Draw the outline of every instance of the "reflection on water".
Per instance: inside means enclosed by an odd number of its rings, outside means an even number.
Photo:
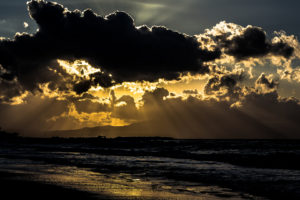
[[[199,184],[186,182],[179,182],[157,178],[148,178],[144,179],[138,178],[127,173],[109,174],[94,172],[89,169],[75,167],[51,165],[39,163],[33,163],[28,160],[12,160],[0,159],[1,171],[5,171],[30,175],[30,179],[46,183],[89,192],[101,195],[105,194],[117,199],[119,198],[126,199],[147,199],[194,200],[211,200],[228,199],[232,200],[245,199],[252,199],[254,196],[237,193],[230,190],[230,189],[213,186],[207,186]],[[256,197],[255,199],[264,199]]]
[[[109,195],[115,199],[191,199],[263,199],[258,196],[274,199],[300,200],[300,165],[297,161],[300,157],[300,141],[274,141],[238,140],[234,141],[228,140],[176,140],[144,138],[98,139],[90,139],[24,139],[14,143],[0,141],[0,171],[8,171],[30,175],[30,179],[42,182],[97,194]]]

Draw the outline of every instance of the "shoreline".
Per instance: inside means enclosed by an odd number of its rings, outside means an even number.
[[[2,179],[7,180],[8,176],[10,181],[8,186],[3,187],[6,194],[21,190],[20,194],[30,198],[35,191],[47,190],[41,194],[49,192],[54,194],[63,187],[63,196],[74,196],[74,190],[84,191],[85,195],[82,199],[95,199],[95,194],[106,198],[97,197],[96,199],[153,199],[157,197],[161,199],[186,199],[185,197],[202,198],[206,196],[222,199],[230,197],[238,199],[246,199],[250,197],[254,199],[280,199],[288,197],[290,199],[299,199],[299,184],[300,176],[299,165],[293,162],[300,157],[300,141],[287,142],[277,141],[246,141],[242,142],[232,141],[216,141],[154,140],[123,139],[105,140],[101,139],[95,140],[64,140],[58,139],[46,140],[42,143],[27,140],[23,143],[12,143],[4,142],[1,148],[0,171],[14,174],[3,175]],[[39,183],[38,190],[34,189],[35,185],[25,190],[20,185],[32,185],[32,180]],[[45,186],[53,185],[56,187],[45,188]],[[1,184],[7,184],[3,180]],[[53,198],[57,197],[51,194]]]
[[[61,186],[53,185],[53,184],[38,182],[40,181],[30,180],[30,176],[22,174],[12,173],[8,172],[0,171],[0,176],[1,196],[7,199],[22,199],[39,200],[41,199],[46,200],[61,199],[84,200],[109,199],[114,199],[107,196],[102,196],[90,193],[69,188],[65,188]]]

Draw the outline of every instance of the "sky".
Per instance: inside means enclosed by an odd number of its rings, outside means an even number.
[[[60,0],[56,2],[64,5],[71,10],[77,9],[82,10],[90,7],[95,12],[101,15],[106,15],[117,10],[128,12],[134,18],[137,25],[147,24],[148,25],[163,25],[175,30],[189,34],[198,34],[224,20],[230,22],[245,26],[250,25],[255,25],[264,28],[270,35],[274,31],[284,30],[289,34],[293,34],[298,35],[300,30],[298,20],[300,16],[298,10],[300,2],[293,0],[287,0],[283,2],[279,0],[254,0],[250,1],[230,0],[222,1],[224,0]],[[0,16],[0,32],[1,36],[9,37],[13,37],[17,31],[21,32],[25,31],[23,22],[25,21],[31,25],[30,31],[34,32],[37,27],[35,22],[30,20],[25,3],[26,4],[27,0],[12,0],[10,1],[0,1],[0,7],[1,11]]]
[[[0,2],[0,125],[3,129],[18,131],[25,135],[41,135],[44,131],[69,130],[100,126],[128,127],[137,136],[169,136],[179,138],[300,138],[300,84],[300,56],[298,12],[299,2],[289,0],[283,1],[193,0],[64,0],[54,2],[38,1],[13,0]],[[124,132],[120,131],[113,136],[128,136]]]

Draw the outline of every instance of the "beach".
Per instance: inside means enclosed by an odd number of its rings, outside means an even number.
[[[300,199],[300,174],[299,167],[295,161],[300,155],[300,141],[236,140],[178,140],[166,138],[125,138],[109,139],[101,138],[79,139],[22,139],[15,141],[1,142],[0,159],[1,183],[4,192],[14,197],[27,197],[31,199],[67,197],[74,199],[138,199],[191,200],[221,200],[225,199],[236,200],[253,199],[257,200],[270,199]]]
[[[76,200],[83,199],[89,200],[100,199],[102,198],[98,195],[97,197],[93,194],[72,189],[65,188],[60,186],[48,184],[36,181],[31,180],[31,177],[29,176],[13,173],[4,172],[0,172],[1,199],[5,200],[6,199],[25,199],[38,200],[42,199],[47,200],[58,199],[56,198],[63,199],[72,199]],[[103,197],[103,199],[108,199],[108,197]]]

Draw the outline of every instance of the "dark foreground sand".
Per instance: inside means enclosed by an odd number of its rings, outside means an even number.
[[[28,200],[61,200],[59,199],[68,200],[129,200],[162,200],[161,198],[141,197],[112,196],[97,193],[97,194],[81,191],[75,189],[67,188],[60,186],[33,180],[31,179],[30,175],[19,174],[7,172],[0,172],[0,200]]]
[[[84,200],[107,199],[112,199],[111,197],[105,196],[101,196],[92,194],[85,192],[79,191],[72,189],[64,188],[59,186],[51,185],[30,180],[30,177],[23,175],[16,174],[3,172],[0,172],[0,183],[1,199],[4,200],[13,199],[20,200],[24,199],[37,200],[48,200],[61,199]]]

